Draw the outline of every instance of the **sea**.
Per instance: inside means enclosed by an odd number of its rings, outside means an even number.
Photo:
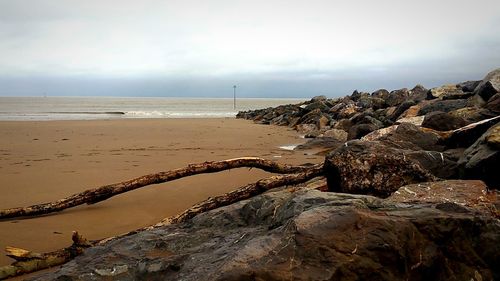
[[[88,120],[111,119],[144,118],[220,118],[235,117],[238,111],[251,110],[277,106],[285,104],[297,104],[306,99],[237,98],[235,106],[233,98],[182,98],[160,97],[0,97],[0,121],[39,121],[62,120]]]

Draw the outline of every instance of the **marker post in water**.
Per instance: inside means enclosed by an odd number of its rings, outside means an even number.
[[[236,109],[236,87],[238,86],[234,85],[233,86],[233,109]]]

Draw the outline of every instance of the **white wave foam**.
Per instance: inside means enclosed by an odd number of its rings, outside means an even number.
[[[130,111],[125,113],[125,117],[130,118],[203,118],[210,117],[208,118],[227,117],[235,117],[237,113],[235,112],[175,112],[153,111]]]

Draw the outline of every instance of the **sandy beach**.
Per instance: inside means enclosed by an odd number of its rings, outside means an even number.
[[[279,149],[279,146],[299,144],[304,142],[295,131],[285,127],[259,125],[248,121],[229,118],[212,119],[151,119],[127,120],[20,122],[0,122],[0,208],[19,207],[51,201],[88,189],[129,179],[150,173],[179,168],[191,163],[247,156],[256,156],[290,164],[317,163],[322,161],[322,157]],[[70,245],[71,231],[76,230],[89,239],[98,239],[116,235],[156,223],[166,217],[174,215],[208,197],[224,193],[270,175],[259,170],[237,169],[216,174],[195,176],[168,183],[146,187],[114,197],[98,204],[82,206],[51,215],[34,218],[0,221],[0,247],[13,246],[40,252],[50,251]],[[11,260],[0,254],[0,265],[10,264]]]

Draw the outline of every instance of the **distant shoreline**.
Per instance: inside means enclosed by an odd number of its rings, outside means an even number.
[[[0,121],[41,121],[66,120],[148,119],[169,118],[234,118],[239,111],[251,110],[272,107],[284,104],[295,104],[305,100],[299,99],[255,98],[236,98],[236,109],[231,98],[176,98],[170,97],[166,98],[102,97],[0,97]]]

